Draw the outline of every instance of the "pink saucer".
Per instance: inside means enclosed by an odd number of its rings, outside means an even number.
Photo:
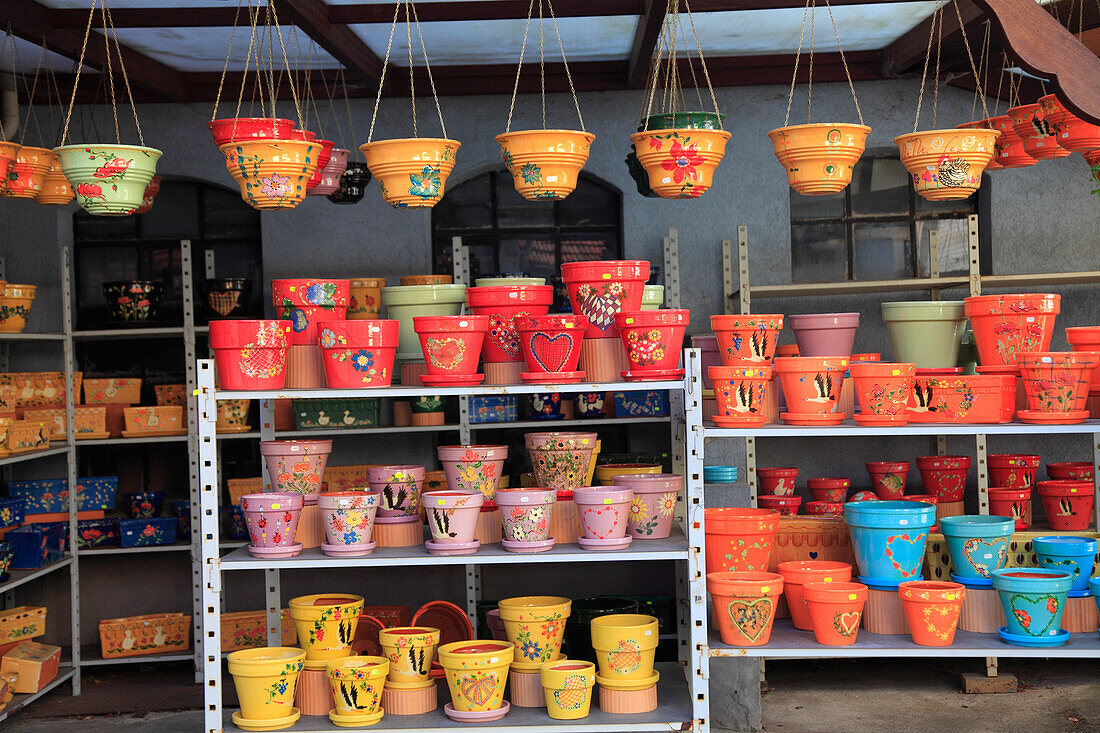
[[[767,421],[766,416],[760,415],[750,419],[728,416],[716,415],[711,418],[717,427],[732,428],[754,427],[764,425]]]
[[[346,557],[365,556],[370,554],[377,545],[373,541],[366,543],[361,543],[346,545],[331,545],[323,542],[320,547],[326,556],[341,557]]]
[[[578,383],[583,381],[585,376],[585,371],[573,371],[569,372],[520,372],[519,377],[524,383],[533,384],[561,384]]]
[[[784,423],[789,425],[810,426],[828,426],[841,424],[846,416],[842,411],[841,413],[807,414],[783,413],[780,416]]]
[[[1019,421],[1030,424],[1079,424],[1084,422],[1089,416],[1089,410],[1085,410],[1061,412],[1046,412],[1030,410],[1021,410],[1017,412],[1017,417]]]
[[[621,376],[624,380],[632,382],[645,381],[657,381],[678,379],[682,379],[685,373],[685,369],[653,369],[649,370],[641,369],[642,370],[622,371]]]
[[[302,543],[295,544],[279,547],[255,547],[250,545],[248,548],[251,554],[255,557],[269,558],[274,559],[295,557],[300,554],[303,547]]]
[[[420,376],[421,383],[425,386],[455,387],[472,386],[481,384],[485,378],[483,374],[463,375],[453,375],[449,374],[439,375],[425,374]]]
[[[452,702],[448,702],[444,707],[444,711],[447,716],[453,720],[460,722],[486,722],[498,720],[504,717],[509,712],[510,706],[509,702],[505,700],[501,708],[493,710],[478,712],[467,712],[459,711],[455,709]]]
[[[582,549],[604,551],[620,550],[628,548],[632,542],[633,537],[627,536],[620,538],[598,539],[592,538],[578,537],[577,542]]]
[[[515,553],[524,554],[543,552],[553,548],[555,541],[553,537],[546,540],[535,542],[519,542],[502,539],[501,543],[505,550]]]
[[[400,524],[416,522],[420,521],[420,517],[417,515],[412,516],[376,516],[375,521],[376,524]]]
[[[448,556],[474,554],[480,546],[480,540],[475,539],[471,542],[459,543],[447,543],[428,541],[424,543],[425,547],[431,555],[442,556]]]

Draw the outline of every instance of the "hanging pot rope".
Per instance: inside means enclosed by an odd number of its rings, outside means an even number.
[[[971,69],[975,79],[975,85],[982,102],[983,113],[986,119],[989,117],[987,104],[980,76],[976,66],[958,4],[958,0],[952,0],[952,4],[955,10],[956,16],[964,43]],[[942,20],[941,22],[941,34],[942,32]]]
[[[982,49],[978,65],[978,72],[984,75],[988,75],[988,65],[990,34],[990,26],[987,20],[985,24],[985,31],[983,39]],[[977,84],[972,100],[972,105],[970,115],[971,120],[973,120],[978,98],[977,89]]]
[[[213,122],[217,117],[218,107],[225,80],[232,51],[234,37],[238,22],[243,0],[238,0],[237,10],[235,14],[230,36],[228,49],[217,89],[215,103],[211,119]],[[246,71],[247,69],[247,60],[246,62]]]
[[[646,100],[642,114],[642,131],[649,131],[648,120],[652,115],[658,87],[662,89],[658,107],[664,113],[675,113],[681,104],[686,104],[681,85],[679,65],[680,37],[684,39],[684,51],[687,52],[687,36],[682,23],[678,0],[667,0],[665,21],[658,39],[657,50],[645,96]],[[693,36],[701,67],[717,120],[718,129],[722,129],[721,117],[695,23],[688,0],[684,0],[684,10]],[[702,97],[689,53],[688,66],[702,108]]]
[[[27,96],[27,109],[22,126],[20,138],[20,145],[24,144],[25,135],[31,121],[33,119],[40,145],[44,144],[44,140],[37,120],[37,115],[33,114],[34,106],[34,97],[36,93],[39,74],[43,62],[46,56],[46,48],[44,44],[41,53],[37,62],[32,86],[28,89],[26,83],[26,78],[23,74],[24,90]]]
[[[580,126],[582,132],[586,131],[576,92],[569,67],[555,14],[550,0],[545,1],[551,18],[564,68]],[[506,133],[511,131],[511,122],[513,117],[519,82],[522,71],[527,40],[536,0],[530,1],[521,48],[506,125]],[[540,89],[542,129],[546,129],[545,58],[544,53],[543,0],[538,0]]]
[[[804,10],[800,34],[784,120],[784,127],[788,126],[800,59],[808,20],[810,29],[810,45],[807,66],[807,123],[812,123],[812,91],[816,25],[816,0],[807,0]],[[860,125],[865,125],[854,84],[839,35],[838,27],[829,0],[824,1],[842,64]]]
[[[920,115],[927,78],[928,69],[931,57],[931,53],[937,22],[941,16],[942,6],[938,4],[932,15],[932,20],[929,35],[918,98],[916,114],[912,131],[916,133],[919,123]]]

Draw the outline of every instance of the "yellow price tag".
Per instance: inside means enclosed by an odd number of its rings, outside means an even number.
[[[611,498],[607,498],[602,501],[606,505],[610,505],[614,502]]]
[[[281,503],[272,503],[271,506],[272,509],[277,510],[281,509]]]
[[[831,577],[826,577],[824,578],[823,578],[822,582],[828,583],[833,582],[833,578]]]
[[[445,499],[437,499],[436,502],[438,506],[442,506],[445,505],[446,501]]]
[[[601,275],[602,279],[607,280],[611,279],[612,276],[611,273],[604,273]]]
[[[1070,493],[1077,493],[1077,488],[1075,487],[1070,487]]]
[[[856,594],[852,593],[854,594],[849,594],[848,599],[849,600],[856,600],[857,598],[857,594]]]
[[[763,586],[760,588],[760,592],[766,594],[769,592],[770,588],[769,586]]]
[[[625,319],[625,323],[629,325],[633,323],[634,321],[634,319],[629,317]]]
[[[893,369],[895,370],[892,370],[892,376],[900,376],[901,372],[901,371],[897,369]]]

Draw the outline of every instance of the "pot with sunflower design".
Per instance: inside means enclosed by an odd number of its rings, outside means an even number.
[[[894,140],[900,152],[900,158],[911,176],[913,187],[917,194],[928,201],[946,201],[966,199],[979,189],[983,172],[993,157],[995,141],[1002,134],[997,129],[943,129],[917,132],[898,136]]]
[[[485,376],[477,373],[480,356],[489,327],[490,317],[485,315],[417,316],[413,318],[413,328],[419,338],[428,374],[421,376],[421,382],[427,386],[462,386],[479,384]]]
[[[154,148],[126,145],[69,145],[55,148],[63,172],[76,194],[78,204],[92,215],[123,216],[133,214],[143,203],[145,190],[156,172],[156,165],[163,152]]]
[[[715,172],[724,155],[726,144],[732,134],[720,129],[679,129],[649,130],[632,134],[630,138],[636,149],[638,161],[646,171],[650,189],[664,199],[697,198],[711,188]]]
[[[528,201],[557,200],[564,199],[575,189],[579,174],[588,158],[591,145],[595,138],[594,134],[582,131],[556,129],[552,130],[543,129],[508,132],[494,137],[501,149],[502,161],[513,178],[516,191]]]
[[[240,728],[244,723],[249,729],[272,730],[292,726],[300,717],[300,712],[294,707],[295,693],[306,655],[302,649],[289,647],[263,647],[233,651],[227,655],[227,663],[240,703],[240,711],[233,715],[234,721]]]
[[[319,335],[318,342],[322,353],[326,383],[329,388],[374,388],[390,386],[399,338],[399,325],[397,320],[348,320],[344,321],[326,321],[318,324]]]
[[[289,611],[295,625],[299,643],[305,651],[307,659],[314,660],[343,658],[349,656],[364,603],[363,597],[347,593],[338,592],[303,596],[290,599]]]
[[[369,555],[376,544],[370,539],[378,506],[380,502],[380,495],[366,491],[322,492],[317,499],[324,526],[327,541],[320,546],[325,555],[340,557]]]
[[[301,494],[307,504],[315,504],[322,485],[324,469],[332,449],[332,440],[321,440],[281,440],[260,442],[260,451],[266,463],[269,475],[276,491],[287,493]]]
[[[437,447],[437,454],[445,473],[448,487],[453,490],[471,493],[480,493],[488,501],[494,501],[499,484],[504,462],[508,456],[508,447],[504,445],[454,445]]]
[[[688,309],[661,309],[649,311],[621,312],[615,316],[615,322],[625,349],[630,369],[621,376],[628,381],[654,379],[673,379],[682,377],[684,371],[678,368],[684,339],[690,316]]]
[[[440,138],[407,138],[371,142],[360,146],[360,150],[373,177],[377,180],[385,202],[396,208],[422,208],[434,206],[443,196],[446,181],[454,167],[457,151],[462,144],[456,140]]]
[[[627,535],[639,540],[660,539],[669,537],[677,504],[677,498],[682,486],[683,477],[675,474],[654,473],[618,474],[611,477],[611,485],[618,487],[632,488],[633,494],[629,507],[626,529]]]
[[[301,542],[295,542],[295,536],[304,502],[301,494],[283,493],[275,493],[248,494],[241,498],[240,508],[243,513],[250,541],[249,551],[253,556],[277,558],[293,557],[299,554],[303,546]]]
[[[853,168],[863,154],[867,137],[871,131],[870,127],[860,124],[838,123],[818,123],[782,127],[767,133],[773,144],[776,157],[787,172],[788,184],[801,195],[828,195],[837,193],[851,183]]]
[[[526,596],[503,599],[498,603],[499,617],[503,621],[508,640],[515,645],[516,652],[512,667],[513,671],[528,672],[537,672],[544,663],[554,661],[561,657],[561,647],[567,620],[570,614],[571,602],[569,598],[549,596]]]

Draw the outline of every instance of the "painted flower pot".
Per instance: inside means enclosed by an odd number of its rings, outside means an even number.
[[[1060,570],[1041,568],[1006,568],[994,572],[993,583],[997,591],[1006,620],[1006,626],[998,632],[1002,639],[1011,644],[1029,645],[1037,642],[1052,646],[1059,646],[1069,639],[1069,633],[1061,630],[1061,623],[1073,578],[1072,573]]]
[[[630,682],[647,681],[654,677],[653,663],[659,638],[658,618],[643,614],[613,614],[594,618],[590,624],[592,645],[596,653],[601,687],[612,689],[630,689]]]
[[[725,130],[681,129],[652,129],[629,136],[636,149],[638,160],[648,175],[648,183],[651,190],[664,199],[697,198],[711,188],[715,172],[724,155],[726,144],[732,135]]]
[[[596,135],[587,132],[555,129],[550,129],[509,132],[498,135],[494,138],[500,147],[503,163],[513,178],[516,191],[528,201],[555,200],[565,199],[575,188],[579,174],[589,156],[589,149]]]
[[[980,187],[982,173],[993,157],[995,143],[1001,132],[991,129],[962,130],[954,129],[943,129],[917,132],[898,136],[893,140],[899,149],[901,161],[911,175],[913,186],[917,194],[929,201],[965,200]]]
[[[358,203],[363,197],[365,188],[371,180],[371,175],[365,163],[354,161],[349,161],[343,173],[340,177],[340,184],[338,190],[328,195],[328,199],[333,203],[342,205]]]
[[[658,474],[662,471],[660,463],[615,463],[599,465],[595,469],[594,474],[595,482],[591,485],[598,486],[631,486],[625,481],[634,476],[644,474]]]
[[[741,427],[753,425],[762,425],[768,422],[768,416],[765,412],[765,401],[772,378],[773,371],[771,367],[731,366],[711,366],[707,372],[712,383],[718,410],[712,418],[718,427]]]
[[[283,139],[279,140],[244,140],[223,145],[219,148],[225,157],[227,170],[237,182],[243,201],[258,210],[278,210],[294,208],[304,200],[308,183],[318,166],[318,157],[322,147],[318,142],[304,140]]]
[[[767,133],[773,144],[776,157],[787,172],[788,184],[801,195],[828,195],[837,193],[851,183],[853,168],[864,152],[866,139],[872,128],[860,124],[838,123],[820,123],[782,127]]]
[[[25,328],[36,293],[37,285],[4,283],[0,289],[0,333],[21,333]]]
[[[8,190],[8,174],[11,167],[15,162],[18,151],[21,146],[17,143],[0,140],[0,196],[5,197],[10,197],[10,193]]]
[[[54,149],[60,160],[63,173],[76,193],[78,204],[91,214],[110,216],[124,216],[132,214],[142,205],[145,190],[155,173],[156,164],[163,152],[152,148],[136,146],[91,144],[62,146]]]
[[[537,286],[546,285],[546,278],[532,276],[529,272],[519,271],[484,273],[474,279],[474,286],[479,287],[502,286]]]
[[[987,119],[983,119],[964,123],[956,126],[956,129],[998,129]],[[1002,167],[997,158],[998,145],[1000,144],[1001,138],[994,143],[994,153],[992,158],[986,167],[985,171],[989,172],[1000,169]]]
[[[11,198],[34,199],[41,193],[43,181],[50,170],[56,156],[54,152],[46,148],[27,146],[18,146],[13,155],[14,161],[9,165],[7,174],[5,196]]]
[[[421,501],[425,510],[428,525],[432,535],[431,545],[467,545],[473,542],[480,512],[485,500],[482,494],[457,491],[422,492]]]
[[[873,491],[864,490],[853,493],[849,499],[849,502],[878,501],[880,501]]]
[[[1021,411],[1019,416],[1022,421],[1063,422],[1081,422],[1089,416],[1086,404],[1092,375],[1100,359],[1100,352],[1073,351],[1069,352],[1020,352],[1016,354],[1027,396],[1029,411]]]
[[[803,597],[807,606],[815,639],[820,644],[830,646],[846,646],[854,644],[857,638],[864,605],[868,596],[868,587],[861,583],[836,581],[828,583],[820,582],[811,582],[803,584]]]
[[[1039,102],[1010,108],[1006,112],[1011,119],[1015,131],[1023,143],[1025,152],[1035,160],[1041,160],[1066,157],[1070,154],[1070,150],[1060,147],[1058,137],[1058,127],[1054,120],[1046,117],[1042,106]]]
[[[1066,338],[1072,350],[1076,352],[1100,352],[1100,326],[1071,327],[1065,329]],[[1100,369],[1094,369],[1088,392],[1092,395],[1100,395]]]
[[[227,278],[209,278],[202,281],[202,297],[205,313],[209,319],[241,318],[247,316],[249,310],[252,288],[252,280],[248,278],[231,277]]]
[[[102,284],[102,290],[108,315],[111,320],[122,322],[155,321],[164,288],[164,283],[156,281],[132,280],[130,281],[110,281]]]
[[[354,278],[350,280],[347,316],[348,320],[373,320],[378,319],[381,309],[381,291],[386,282],[384,278]]]
[[[839,518],[843,516],[843,509],[844,503],[840,502],[812,501],[805,504],[805,514],[813,516],[821,516]]]
[[[569,598],[550,596],[526,596],[505,599],[498,602],[499,617],[503,621],[508,640],[515,646],[515,661],[511,664],[514,671],[529,672],[537,671],[544,663],[554,661],[561,656],[561,647],[567,620],[570,614],[571,602]]]
[[[1035,478],[1041,459],[1039,455],[1017,454],[994,454],[988,456],[987,461],[989,469],[991,486],[999,488],[1012,488],[1019,489],[1032,487],[1035,483]]]
[[[515,552],[538,552],[548,550],[554,545],[554,538],[550,536],[551,519],[558,493],[552,489],[529,489],[501,489],[497,491],[496,502],[500,511],[503,527],[502,546],[507,550]]]
[[[388,317],[399,321],[400,342],[397,357],[402,361],[422,361],[424,357],[419,338],[414,329],[413,318],[417,316],[458,316],[465,299],[466,286],[461,284],[432,284],[411,286],[386,286],[381,289],[382,303],[386,308]]]
[[[736,647],[761,646],[768,643],[779,597],[783,594],[784,580],[779,574],[768,572],[713,572],[706,574],[707,590],[711,597],[713,619],[723,642]]]
[[[1089,593],[1089,582],[1098,548],[1098,541],[1093,538],[1074,536],[1045,536],[1032,539],[1032,546],[1041,567],[1069,572],[1072,576],[1072,582],[1069,592],[1074,598]]]
[[[575,720],[585,718],[589,715],[596,675],[595,666],[593,662],[567,659],[543,664],[540,668],[540,683],[543,689],[548,715],[551,719],[564,720]]]
[[[773,545],[779,522],[779,513],[768,509],[736,508],[707,508],[705,512],[705,560],[708,571],[765,571],[769,566]]]
[[[1016,412],[1016,369],[1013,365],[1009,374],[995,373],[982,374],[987,368],[978,366],[979,375],[933,375],[923,374],[918,370],[908,408],[910,423],[941,423],[974,424],[1012,422]]]
[[[538,316],[516,316],[514,320],[522,355],[532,382],[547,373],[572,373],[577,371],[582,342],[588,325],[587,319],[583,315],[554,314]]]
[[[627,535],[640,540],[666,538],[670,536],[679,493],[683,482],[683,477],[675,474],[651,473],[641,474],[617,474],[610,480],[613,486],[629,488],[633,491],[627,522]]]
[[[372,492],[380,493],[382,498],[377,515],[381,517],[419,517],[420,497],[426,473],[424,466],[414,465],[386,465],[384,466],[372,466],[367,469],[367,480]]]
[[[1058,145],[1067,151],[1084,153],[1100,148],[1100,126],[1085,121],[1068,110],[1054,93],[1038,98],[1045,120],[1049,122]]]
[[[597,433],[561,432],[525,433],[525,444],[529,453],[537,486],[559,490],[573,490],[584,484],[597,442]]]
[[[827,313],[823,314],[788,315],[788,322],[794,333],[801,357],[850,357],[856,331],[859,325],[859,313]]]
[[[779,335],[783,327],[783,315],[777,314],[755,315],[711,315],[710,320],[711,327],[717,339],[718,354],[724,366],[770,366],[774,357]]]
[[[476,640],[472,641],[458,641],[440,646],[438,650],[439,661],[444,670],[451,698],[448,708],[460,713],[498,711],[502,706],[510,666],[515,659],[515,648],[512,642]]]
[[[920,472],[923,486],[926,493],[934,494],[943,502],[964,501],[967,478],[971,464],[971,458],[967,456],[935,456],[917,457],[916,461],[917,467]]]
[[[383,712],[380,707],[381,697],[390,662],[384,657],[372,656],[351,656],[346,658],[330,660],[327,665],[327,672],[333,692],[335,707],[329,714],[332,721],[337,724],[369,725],[382,718]]]
[[[915,365],[911,363],[865,362],[852,362],[849,368],[860,407],[860,413],[855,415],[855,421],[861,425],[905,425],[908,421],[908,406],[915,378]]]
[[[722,123],[725,119],[726,115],[714,112],[692,111],[681,111],[655,113],[643,119],[638,127],[638,131],[662,129],[689,129],[718,130],[722,128]]]
[[[33,199],[38,203],[44,205],[65,205],[74,199],[75,193],[61,169],[60,160],[54,151],[49,151],[49,167],[43,178],[38,192]],[[143,213],[139,208],[136,213]]]
[[[940,518],[939,523],[952,562],[954,576],[967,582],[984,584],[991,579],[993,571],[1005,567],[1008,557],[1008,542],[1015,529],[1015,519],[997,516],[961,515]]]
[[[286,379],[287,337],[290,327],[286,322],[275,320],[214,320],[209,323],[209,340],[214,354],[219,387],[229,390],[275,390],[284,388]]]
[[[1093,468],[1091,463],[1087,462],[1055,462],[1046,464],[1047,475],[1051,480],[1070,479],[1088,480],[1091,482],[1093,475]]]
[[[774,370],[779,378],[787,408],[789,415],[800,416],[830,415],[836,406],[849,362],[846,357],[818,357],[801,356],[797,357],[775,357]],[[840,422],[844,417],[844,413],[836,413],[822,422]]]
[[[399,323],[395,320],[350,320],[346,321],[324,321],[318,325],[320,347],[322,351],[326,382],[328,388],[362,388],[389,387],[392,380],[395,356],[399,340]]]
[[[918,645],[933,647],[952,646],[966,590],[961,583],[934,581],[908,581],[900,584],[898,590],[906,620],[913,642]]]
[[[206,124],[213,137],[215,145],[220,148],[225,144],[246,140],[258,140],[289,139],[291,130],[295,129],[295,122],[289,119],[260,117],[262,118],[225,118],[212,121]]]
[[[591,339],[620,337],[615,322],[615,316],[621,312],[631,313],[640,311],[644,286],[650,275],[650,262],[643,260],[624,260],[620,261],[589,261],[562,263],[561,276],[569,296],[573,313],[584,316],[588,322],[585,337]]]
[[[355,553],[367,554],[375,546],[371,539],[374,522],[380,499],[380,495],[364,491],[349,491],[345,492],[327,492],[319,495],[318,500],[327,539],[327,547],[323,546],[323,551],[335,553],[345,556]]]
[[[860,578],[865,578],[869,584],[887,586],[906,580],[920,579],[929,529],[936,521],[936,510],[933,506],[917,502],[897,501],[850,501],[844,505],[844,519],[849,528],[853,550],[860,573]]]
[[[239,722],[261,730],[271,730],[290,726],[299,719],[300,713],[294,708],[294,698],[298,680],[306,655],[302,649],[287,647],[263,647],[230,652],[227,657],[228,669],[233,678],[234,685],[240,704],[240,711],[232,716]]]
[[[154,175],[147,186],[144,192],[141,205],[135,211],[136,214],[141,214],[148,213],[152,208],[153,204],[163,182],[163,178],[158,175]]]
[[[1055,318],[1060,311],[1060,296],[1056,294],[1008,294],[1004,295],[986,295],[969,297],[964,300],[964,311],[972,326],[980,361],[983,366],[1017,365],[1017,354],[1021,352],[1048,352],[1053,335]]]
[[[345,151],[341,162],[335,152],[335,141],[315,139],[315,142],[321,145],[321,150],[317,156],[317,167],[306,185],[307,195],[326,195],[338,189],[337,182],[347,161],[347,154],[351,151]],[[328,183],[323,187],[327,190],[320,193],[316,191],[326,176],[328,176]],[[328,170],[331,165],[334,169],[335,177]]]
[[[886,302],[881,305],[882,319],[886,323],[893,348],[895,362],[912,362],[918,368],[947,368],[954,367],[958,359],[960,337],[965,324],[964,305],[962,301],[908,301],[904,302]]]
[[[553,300],[553,287],[549,285],[537,286],[497,286],[468,288],[466,292],[467,304],[474,315],[489,316],[488,336],[484,343],[482,357],[485,362],[509,362],[522,360],[520,339],[515,322],[517,318],[528,316],[545,316]]]
[[[578,538],[578,543],[583,549],[600,550],[609,550],[622,549],[628,546],[633,538],[626,535],[627,522],[632,510],[633,489],[616,486],[588,486],[575,489],[573,498],[580,516],[584,536]]]
[[[363,597],[345,593],[332,593],[302,596],[291,599],[289,603],[290,614],[295,624],[299,643],[304,648],[307,658],[312,660],[344,658],[348,656],[364,605]]]
[[[764,495],[771,495],[788,496],[794,494],[796,480],[798,473],[798,468],[792,467],[770,467],[757,469],[757,477],[760,483],[759,494]]]
[[[280,440],[260,442],[260,452],[264,459],[275,491],[302,495],[306,503],[315,504],[322,485],[325,465],[332,448],[332,440]]]
[[[993,128],[999,130],[1002,134],[994,144],[994,159],[999,163],[1001,168],[1017,168],[1033,166],[1037,161],[1028,154],[1024,146],[1024,142],[1017,133],[1011,117],[1007,114],[990,118],[989,121]]]
[[[373,176],[377,180],[385,202],[396,208],[420,208],[433,206],[443,197],[446,181],[454,167],[457,151],[462,144],[455,140],[436,138],[406,138],[370,142],[359,147]]]
[[[827,502],[844,502],[851,485],[851,478],[827,477],[825,478],[815,478],[807,480],[807,486],[814,501]]]
[[[989,509],[990,515],[1013,518],[1016,531],[1024,531],[1030,527],[1032,520],[1032,510],[1031,506],[1032,494],[1032,488],[1029,486],[1021,488],[992,488],[988,489]]]
[[[302,550],[302,543],[295,542],[295,534],[304,502],[301,494],[277,493],[261,493],[242,496],[240,507],[245,517],[250,543],[249,551],[256,557],[294,557]]]
[[[508,456],[508,447],[504,445],[454,445],[437,447],[437,455],[446,475],[447,485],[452,490],[469,493],[479,493],[488,501],[494,501],[501,476],[504,462]]]
[[[382,629],[378,634],[379,644],[390,663],[387,683],[393,685],[395,689],[407,685],[423,685],[430,680],[431,663],[435,656],[435,651],[440,641],[440,629],[431,627],[398,627]]]
[[[428,375],[444,377],[452,381],[477,375],[478,364],[483,344],[488,331],[490,318],[486,316],[457,316],[418,316],[413,318],[414,328],[420,340]]]
[[[165,491],[142,491],[144,492],[124,493],[122,499],[127,511],[127,515],[131,518],[146,518],[159,517],[163,507],[165,496]]]
[[[1039,481],[1037,487],[1051,529],[1058,531],[1086,531],[1092,522],[1095,496],[1092,480],[1070,479]]]
[[[802,502],[802,497],[797,496],[760,495],[757,500],[758,507],[769,509],[773,509],[783,516],[790,516],[797,515],[799,507]]]
[[[809,583],[851,582],[852,566],[846,562],[819,560],[807,561],[786,561],[778,564],[778,572],[783,581],[783,591],[794,627],[801,630],[813,630],[812,622],[808,607],[804,599],[803,586]]]
[[[305,345],[316,346],[318,342],[318,323],[345,320],[350,290],[350,281],[345,279],[327,280],[304,278],[272,279],[272,301],[279,318],[291,322],[290,343],[294,345]]]
[[[630,366],[630,373],[644,375],[649,372],[665,372],[676,369],[679,365],[684,336],[689,320],[689,311],[685,309],[662,309],[653,311],[621,312],[615,316],[615,323],[623,343]]]

